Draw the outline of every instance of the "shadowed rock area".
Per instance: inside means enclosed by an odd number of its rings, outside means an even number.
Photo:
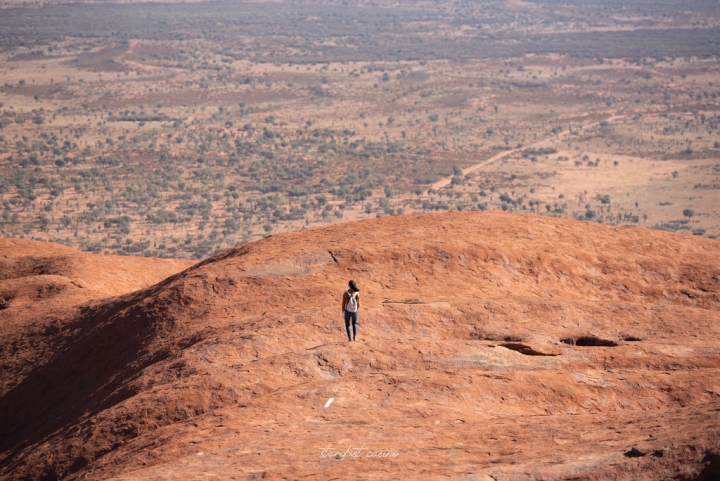
[[[126,264],[48,244],[31,253],[21,241],[3,241],[0,357],[3,379],[0,403],[0,476],[4,479],[144,480],[149,479],[440,479],[717,479],[720,454],[720,242],[657,231],[613,227],[552,218],[506,214],[455,213],[384,218],[278,235],[219,254],[174,275],[186,265],[122,258]],[[359,341],[348,343],[340,316],[340,298],[350,278],[362,289]],[[91,257],[92,269],[56,267]],[[161,282],[136,291],[150,277],[138,277],[140,272]]]

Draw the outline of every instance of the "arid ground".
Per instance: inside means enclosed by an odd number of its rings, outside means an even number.
[[[715,0],[679,0],[295,1],[85,2],[0,0],[0,480],[348,479],[641,480],[707,481],[720,479],[720,243],[720,4]],[[351,277],[362,289],[359,341],[346,342],[339,298]]]
[[[0,406],[0,478],[5,479],[162,480],[207,479],[488,479],[503,480],[554,479],[713,480],[720,476],[720,340],[720,245],[716,240],[646,229],[616,227],[549,217],[502,213],[446,213],[389,217],[280,234],[223,252],[154,285],[127,292],[150,281],[148,262],[159,279],[186,266],[161,260],[84,254],[59,246],[24,240],[3,241],[0,355],[3,373]],[[350,277],[361,287],[359,340],[348,343],[340,316],[340,298]],[[108,298],[102,271],[83,269],[83,265],[113,266],[127,293]]]
[[[709,237],[720,236],[720,137],[718,55],[720,51],[720,4],[711,0],[634,2],[565,0],[521,2],[237,3],[160,3],[6,4],[0,17],[0,235],[52,241],[95,253],[199,259],[272,233],[349,220],[434,211],[514,211],[618,225],[631,225]]]

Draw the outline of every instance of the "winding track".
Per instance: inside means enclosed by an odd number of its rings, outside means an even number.
[[[516,148],[510,150],[504,151],[493,156],[479,163],[462,170],[463,176],[473,173],[494,162],[524,149],[523,148]],[[524,148],[535,148],[540,147],[552,141],[559,140],[569,135],[572,131],[566,130],[557,135],[550,137],[544,139]],[[611,122],[627,116],[625,115],[613,115],[603,120],[592,123],[582,128],[584,131],[595,127],[604,122]],[[453,176],[450,176],[432,184],[432,189],[437,190],[446,187],[451,184]]]

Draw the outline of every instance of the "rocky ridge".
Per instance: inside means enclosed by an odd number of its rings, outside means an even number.
[[[221,253],[194,266],[149,259],[112,259],[10,240],[2,241],[0,297],[10,298],[0,312],[0,360],[4,374],[0,402],[0,478],[5,479],[194,479],[201,475],[225,479],[325,479],[355,477],[361,479],[649,479],[703,480],[720,476],[720,324],[720,242],[650,230],[612,227],[545,217],[504,214],[456,213],[384,218],[278,235]],[[361,287],[360,337],[358,342],[347,343],[340,315],[340,297],[350,277]]]

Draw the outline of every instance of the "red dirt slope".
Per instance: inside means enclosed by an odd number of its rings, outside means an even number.
[[[0,281],[31,276],[54,275],[67,277],[76,287],[97,291],[101,297],[113,296],[123,294],[152,285],[165,278],[194,264],[192,261],[123,256],[86,254],[65,246],[23,239],[0,239]]]
[[[77,316],[79,306],[90,301],[128,293],[154,284],[194,264],[188,261],[86,254],[65,246],[23,239],[0,239],[0,336],[8,347],[0,352],[0,366],[14,375],[0,377],[0,395],[18,382],[17,370],[26,372],[39,362],[39,355],[49,356],[57,343],[69,333],[67,320]]]
[[[53,312],[41,303],[22,307],[38,319],[53,317],[62,342],[15,345],[12,337],[0,340],[4,359],[24,356],[40,360],[29,369],[4,368],[12,386],[0,399],[0,476],[4,479],[300,479],[679,479],[717,479],[720,472],[720,242],[695,237],[532,216],[459,213],[385,218],[280,235],[221,253],[156,285],[111,299],[88,302],[75,311]],[[350,277],[361,287],[360,341],[348,344],[340,319],[340,298]],[[2,314],[16,310],[13,302]]]

